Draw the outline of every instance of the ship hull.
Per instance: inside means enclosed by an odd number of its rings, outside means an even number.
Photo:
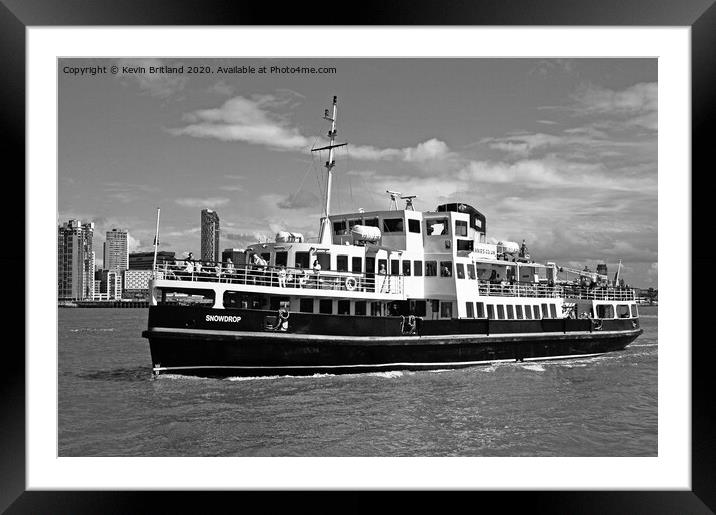
[[[265,311],[151,306],[149,329],[142,334],[149,339],[154,372],[212,377],[243,376],[335,374],[401,370],[427,370],[459,368],[491,363],[586,357],[622,350],[643,332],[635,319],[597,321],[560,319],[526,320],[426,320],[407,331],[402,317],[364,317],[291,313],[286,320],[279,319],[275,313]]]

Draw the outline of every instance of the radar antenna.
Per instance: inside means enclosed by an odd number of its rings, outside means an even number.
[[[400,197],[401,199],[406,201],[406,210],[410,210],[415,211],[413,203],[413,199],[417,198],[417,195],[410,195],[406,196],[402,196]]]
[[[401,193],[396,191],[386,190],[386,191],[390,196],[390,201],[389,210],[398,210],[397,202],[397,198],[401,196]]]

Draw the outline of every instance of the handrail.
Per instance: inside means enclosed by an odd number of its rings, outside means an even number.
[[[491,296],[526,297],[551,298],[573,298],[583,300],[598,300],[631,301],[635,300],[635,293],[633,289],[609,288],[590,288],[567,285],[549,285],[534,283],[517,283],[513,284],[505,283],[478,283],[478,290],[480,295]]]
[[[244,265],[228,266],[224,263],[213,263],[194,261],[186,261],[182,264],[159,263],[155,270],[155,279],[162,277],[168,280],[212,282],[260,286],[268,287],[319,290],[369,292],[401,295],[403,291],[403,276],[341,271],[315,271],[311,269],[248,264]]]

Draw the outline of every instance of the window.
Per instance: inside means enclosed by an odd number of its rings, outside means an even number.
[[[418,233],[418,235],[421,231],[420,225],[420,221],[415,219],[408,219],[408,228],[409,232],[414,233]]]
[[[383,259],[379,259],[378,262],[378,273],[381,274],[387,274],[387,260]]]
[[[391,270],[390,271],[391,275],[400,275],[399,260],[395,259],[390,261],[391,266]]]
[[[452,262],[450,261],[441,261],[440,264],[440,276],[443,277],[451,277],[452,275]]]
[[[266,263],[269,263],[270,261],[271,253],[269,252],[263,252],[265,253],[261,253],[260,256]]]
[[[310,268],[310,261],[309,263],[310,258],[308,252],[295,252],[295,268]]]
[[[614,318],[614,310],[612,305],[597,305],[597,318]]]
[[[215,295],[214,291],[210,290],[180,289],[181,288],[157,288],[157,298],[160,304],[196,305],[201,305],[210,306],[214,304]]]
[[[474,249],[474,244],[473,240],[458,239],[457,242],[457,250],[460,251],[473,251]]]
[[[505,318],[505,314],[504,305],[497,305],[497,309],[498,319],[503,319]]]
[[[525,307],[524,305],[525,314],[525,318],[529,320],[533,319],[532,318],[532,310],[530,306],[526,305]]]
[[[326,271],[331,269],[331,254],[326,252],[316,253],[315,258],[321,266],[321,271]]]
[[[422,276],[422,261],[418,260],[415,260],[413,264],[414,266],[414,275],[417,276]]]
[[[332,314],[332,307],[333,303],[332,299],[320,299],[319,302],[319,313],[326,314]]]
[[[341,235],[346,234],[346,221],[344,220],[340,220],[342,221],[337,221],[333,222],[334,234],[337,235]]]
[[[350,219],[352,220],[348,220],[348,228],[349,232],[355,225],[361,225],[361,219]]]
[[[394,218],[392,219],[383,219],[383,232],[388,233],[404,233],[404,223],[402,218]]]
[[[313,313],[314,305],[314,299],[310,298],[301,298],[300,300],[299,307],[299,311],[303,313]]]
[[[456,270],[457,278],[460,279],[465,279],[465,276],[464,265],[460,263],[459,263],[457,264],[456,265]]]
[[[416,316],[422,317],[426,316],[426,300],[410,300],[410,313]]]
[[[533,308],[534,319],[537,320],[541,318],[540,314],[540,310],[538,305],[534,305]]]
[[[375,258],[373,257],[366,257],[366,273],[371,273],[371,274],[375,272]]]
[[[638,311],[637,306],[636,304],[632,304],[631,307],[631,316],[635,318],[638,317]]]
[[[381,316],[382,312],[381,307],[381,303],[379,302],[371,302],[371,316]]]
[[[467,266],[468,278],[474,280],[476,279],[475,268],[476,267],[472,264],[468,264]]]
[[[520,304],[515,307],[516,311],[516,318],[521,320],[521,319],[525,318],[523,316],[523,308]]]
[[[629,318],[630,315],[629,306],[624,304],[618,304],[617,307],[617,318]]]
[[[287,266],[288,260],[288,253],[285,251],[277,251],[275,255],[275,265],[278,266]]]
[[[496,319],[495,318],[494,305],[487,305],[488,318],[492,320]]]
[[[431,306],[432,318],[434,319],[438,317],[439,313],[439,307],[440,303],[439,300],[431,300]]]
[[[548,307],[546,303],[542,303],[544,304],[541,304],[542,316],[542,318],[549,318],[549,316]]]
[[[514,309],[512,305],[508,305],[506,306],[507,312],[507,318],[510,319],[514,319]]]
[[[452,318],[452,302],[448,301],[444,301],[440,303],[440,317],[443,318]]]
[[[474,306],[472,302],[466,302],[466,316],[469,318],[474,318]]]
[[[356,301],[355,304],[355,315],[364,316],[366,315],[366,301]]]
[[[350,313],[350,301],[348,300],[338,300],[337,303],[338,314],[341,315],[349,315]]]
[[[366,218],[364,221],[363,225],[367,226],[378,227],[379,227],[379,219],[376,217],[372,218]]]
[[[554,304],[550,304],[550,310],[551,318],[557,319],[556,305]]]
[[[440,218],[438,219],[430,219],[426,220],[426,230],[427,234],[431,236],[442,235],[448,235],[448,230],[449,226],[447,218]]]
[[[406,276],[410,276],[411,274],[411,261],[409,260],[404,260],[402,263],[402,267],[403,275]]]
[[[337,256],[336,267],[337,271],[347,272],[348,270],[348,256],[346,255],[339,255]]]
[[[477,319],[478,318],[484,318],[485,316],[484,302],[476,302]]]
[[[290,309],[290,302],[288,297],[270,297],[269,309],[273,310],[277,310],[281,308]]]
[[[354,257],[353,256],[351,265],[352,267],[352,271],[358,273],[362,272],[362,258],[360,257]]]
[[[467,237],[468,233],[467,232],[467,222],[465,221],[456,220],[455,223],[455,235],[458,236]]]
[[[437,262],[435,261],[426,261],[425,263],[426,271],[425,276],[436,276],[437,274]]]

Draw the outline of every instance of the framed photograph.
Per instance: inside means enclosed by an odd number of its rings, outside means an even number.
[[[522,493],[556,510],[587,513],[595,503],[608,509],[703,511],[716,507],[707,375],[708,349],[692,344],[694,321],[706,306],[691,295],[691,240],[697,229],[691,168],[705,157],[705,129],[713,119],[711,59],[716,11],[709,1],[653,6],[637,1],[609,9],[546,2],[538,12],[480,2],[471,7],[385,8],[380,18],[363,13],[348,27],[282,14],[268,26],[263,8],[229,19],[178,1],[169,17],[152,7],[136,11],[72,10],[42,3],[2,5],[8,142],[26,170],[26,340],[16,351],[5,409],[3,461],[13,466],[4,476],[0,506],[16,513],[46,511],[61,502],[74,513],[122,502],[162,507],[161,491],[349,491],[404,490]],[[139,500],[131,491],[158,492]]]

